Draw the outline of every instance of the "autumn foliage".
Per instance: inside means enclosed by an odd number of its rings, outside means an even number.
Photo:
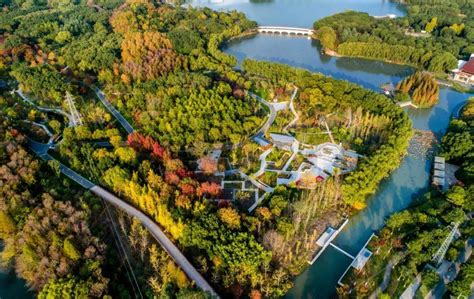
[[[398,90],[403,93],[410,94],[412,98],[414,104],[424,107],[428,107],[433,105],[438,102],[439,92],[439,87],[434,77],[430,74],[426,72],[417,72],[412,75],[402,80],[397,86]]]
[[[124,38],[121,45],[122,63],[122,69],[125,74],[129,75],[132,79],[139,80],[151,80],[169,72],[182,65],[182,58],[173,50],[171,41],[163,34],[158,32],[134,32],[125,34]]]
[[[169,154],[164,147],[163,147],[155,140],[150,136],[145,136],[139,133],[133,133],[128,135],[127,142],[128,145],[137,151],[140,152],[146,151],[150,153],[152,157],[161,160],[166,160],[170,158]]]
[[[200,196],[207,195],[212,197],[216,197],[220,195],[221,191],[221,187],[220,185],[213,182],[203,182],[197,190],[197,195]]]
[[[202,157],[199,161],[199,166],[202,171],[206,174],[208,175],[212,174],[218,170],[218,168],[217,161],[211,157],[209,156],[204,156],[206,157]]]
[[[128,1],[120,9],[114,12],[110,19],[110,23],[116,33],[123,35],[121,46],[121,54],[122,62],[119,67],[121,80],[126,84],[130,84],[132,80],[152,80],[177,68],[181,67],[183,63],[183,57],[178,54],[173,48],[173,44],[164,33],[158,32],[147,20],[161,13],[161,8],[155,8],[152,4],[145,1]],[[140,11],[136,11],[138,3],[140,6]]]
[[[192,172],[186,169],[183,164],[179,159],[173,159],[168,151],[158,143],[155,139],[150,136],[145,136],[136,132],[129,135],[126,143],[136,151],[150,156],[154,161],[161,162],[165,169],[164,176],[165,183],[178,186],[183,193],[189,195],[194,194],[200,197],[200,196],[207,195],[213,197],[219,196],[221,191],[220,184],[205,182],[200,185],[195,181],[191,179]]]

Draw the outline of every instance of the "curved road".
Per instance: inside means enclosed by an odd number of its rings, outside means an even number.
[[[16,93],[25,101],[36,108],[37,109],[41,111],[50,112],[60,114],[67,118],[69,121],[70,123],[71,121],[71,116],[67,113],[62,110],[63,109],[57,108],[51,108],[39,106],[30,99],[20,90],[13,91]]]
[[[195,281],[196,285],[203,290],[208,292],[214,297],[219,297],[213,289],[202,276],[186,258],[170,239],[168,238],[157,224],[145,214],[138,209],[99,186],[93,183],[80,175],[76,172],[59,162],[59,171],[86,189],[87,189],[125,212],[129,215],[138,218],[148,231],[181,268],[191,280]],[[45,161],[58,161],[48,154],[48,151],[51,145],[37,142],[29,139],[29,147],[32,150]]]
[[[217,294],[213,289],[181,252],[163,232],[158,225],[142,212],[99,186],[96,185],[89,189],[90,191],[117,207],[123,210],[129,215],[133,216],[139,219],[141,223],[145,226],[151,235],[155,238],[187,275],[191,280],[195,281],[197,286],[198,286],[203,290],[208,292],[217,298]]]
[[[48,151],[53,144],[46,144],[37,142],[33,140],[29,139],[29,147],[32,150],[45,161],[57,161],[59,164],[59,171],[66,176],[77,183],[118,208],[123,210],[129,215],[138,218],[148,231],[162,247],[166,251],[188,276],[191,280],[195,281],[196,285],[203,290],[208,292],[214,297],[218,298],[218,295],[202,276],[186,258],[155,222],[137,208],[83,177],[76,172],[54,159],[48,152]],[[134,133],[134,129],[131,125],[110,102],[109,103],[104,94],[98,87],[92,86],[97,96],[115,118],[116,118],[128,134]],[[31,104],[37,106],[23,95],[21,91],[16,91],[20,96]],[[53,110],[54,112],[65,113],[63,111],[54,109],[46,108],[49,111]]]

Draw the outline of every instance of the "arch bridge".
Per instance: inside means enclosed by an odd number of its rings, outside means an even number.
[[[293,27],[275,26],[259,26],[257,29],[259,33],[272,33],[279,34],[298,35],[309,36],[313,35],[314,31],[315,30],[304,28]]]

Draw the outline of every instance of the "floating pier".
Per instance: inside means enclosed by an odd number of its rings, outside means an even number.
[[[340,278],[339,277],[338,284],[339,286],[343,286],[342,280],[351,267],[356,269],[357,270],[361,270],[365,265],[372,254],[372,252],[366,248],[369,243],[371,239],[376,235],[372,234],[365,244],[355,257],[352,257],[353,261],[352,262],[347,268]]]
[[[407,107],[418,108],[420,107],[416,105],[410,100],[410,101],[401,102],[397,103],[397,105],[403,108],[403,107]]]
[[[348,222],[349,221],[347,218],[337,230],[331,227],[328,227],[324,233],[319,238],[316,243],[321,247],[322,247],[318,252],[313,258],[312,260],[308,261],[308,263],[312,265],[319,257],[325,250],[329,245],[330,245],[341,251],[347,255],[348,253],[344,251],[335,245],[331,243],[345,226]]]

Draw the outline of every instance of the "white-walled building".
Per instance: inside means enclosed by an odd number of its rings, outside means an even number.
[[[459,60],[458,62],[458,66],[456,69],[452,71],[454,75],[454,80],[467,84],[474,85],[474,54],[471,54],[469,61],[465,61]]]

